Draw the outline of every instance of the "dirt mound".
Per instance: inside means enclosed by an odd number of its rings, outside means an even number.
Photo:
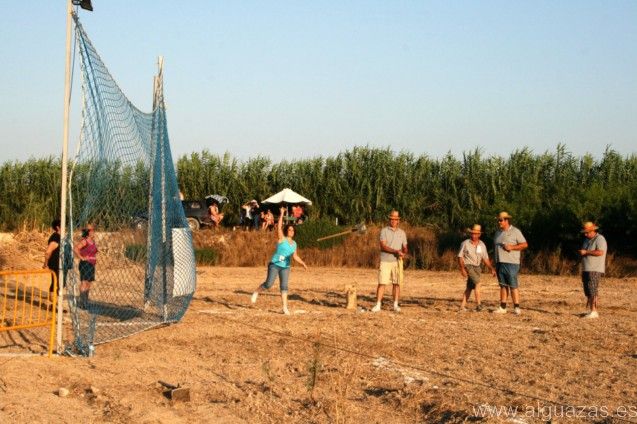
[[[24,231],[16,234],[10,233],[0,233],[0,269],[36,269],[41,268],[44,258],[44,254],[49,234],[37,231]]]

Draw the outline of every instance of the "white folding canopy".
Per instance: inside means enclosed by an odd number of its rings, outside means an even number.
[[[311,201],[288,188],[286,188],[261,202],[264,204],[277,204],[282,203],[297,204],[312,205]]]

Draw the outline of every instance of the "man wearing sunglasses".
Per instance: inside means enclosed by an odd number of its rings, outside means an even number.
[[[521,231],[510,223],[512,216],[504,211],[499,213],[497,217],[499,229],[494,236],[496,269],[498,281],[500,286],[500,307],[493,312],[495,313],[502,314],[507,312],[507,301],[510,292],[514,307],[514,313],[518,315],[521,313],[520,306],[520,298],[518,286],[518,275],[520,267],[520,252],[529,246]]]
[[[607,243],[605,238],[597,232],[598,228],[592,221],[584,223],[581,231],[585,238],[582,247],[578,252],[582,258],[582,281],[585,295],[587,298],[587,306],[590,312],[583,316],[588,319],[593,319],[598,318],[597,306],[598,296],[598,286],[605,272],[605,264],[607,248]]]

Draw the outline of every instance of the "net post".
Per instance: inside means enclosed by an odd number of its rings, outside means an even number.
[[[66,53],[65,76],[64,113],[63,136],[63,143],[61,163],[61,202],[60,219],[61,223],[60,228],[60,247],[57,295],[57,311],[56,350],[59,355],[63,352],[62,338],[63,308],[64,291],[63,276],[64,253],[65,249],[61,245],[65,239],[66,233],[66,213],[67,191],[67,175],[69,128],[70,105],[71,99],[71,41],[72,19],[73,9],[72,0],[67,0],[66,35]]]

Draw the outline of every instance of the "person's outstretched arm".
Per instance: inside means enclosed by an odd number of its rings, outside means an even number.
[[[286,237],[285,236],[283,232],[283,224],[282,226],[284,213],[286,209],[285,207],[281,207],[279,216],[278,221],[277,229],[279,242],[284,241],[282,240]]]

